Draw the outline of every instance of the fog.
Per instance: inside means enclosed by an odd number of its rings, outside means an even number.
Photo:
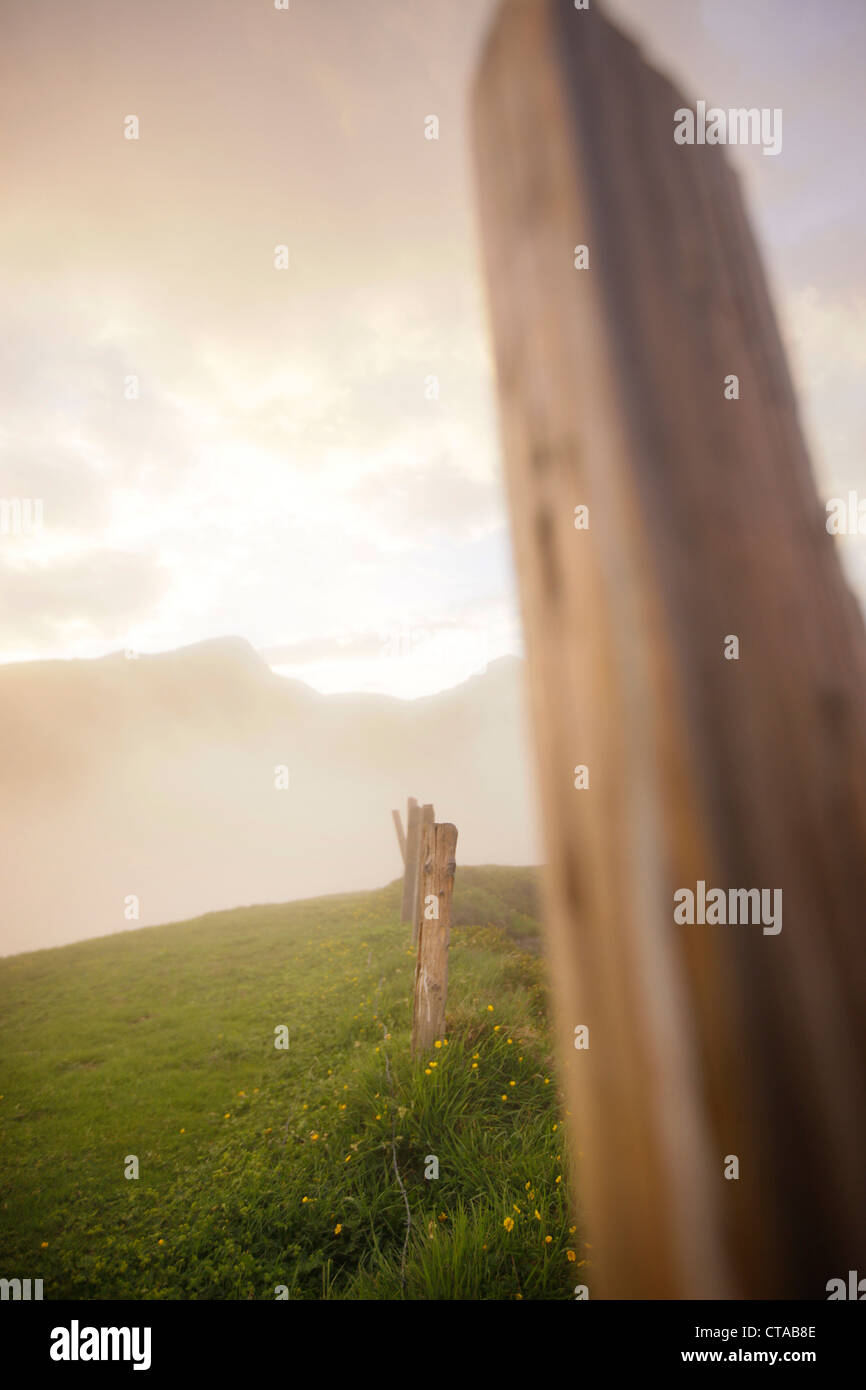
[[[5,772],[0,802],[4,884],[0,952],[8,954],[188,917],[215,909],[381,886],[403,872],[390,810],[405,809],[407,795],[435,804],[437,818],[458,824],[461,862],[520,864],[539,862],[522,690],[522,663],[514,657],[494,662],[485,673],[435,696],[409,701],[374,695],[325,695],[275,674],[245,641],[227,638],[159,655],[128,659],[122,654],[86,661],[28,663],[0,669],[0,742]],[[139,899],[139,918],[125,916],[132,894]]]

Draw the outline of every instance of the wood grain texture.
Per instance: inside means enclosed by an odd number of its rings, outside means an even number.
[[[416,869],[416,892],[413,913],[413,928],[412,945],[417,946],[419,938],[421,916],[423,908],[423,877],[421,867],[423,859],[424,829],[428,826],[432,826],[435,822],[435,813],[433,804],[424,804],[420,811],[420,823],[418,845],[418,857]]]
[[[417,894],[417,867],[420,842],[420,809],[416,798],[408,798],[407,805],[404,878],[401,908],[401,923],[412,923]]]
[[[520,581],[547,862],[547,915],[558,1037],[580,1201],[594,1247],[593,1297],[825,1297],[826,1280],[866,1265],[866,967],[863,938],[866,897],[866,639],[816,494],[766,280],[736,182],[722,147],[675,145],[674,110],[690,103],[598,11],[576,11],[568,0],[505,0],[490,32],[473,96],[474,144],[514,548]],[[770,937],[757,926],[676,926],[673,892],[703,880],[711,887],[783,889],[783,931]],[[723,1179],[725,1155],[739,1155],[740,1181]],[[573,789],[575,764],[589,765],[590,789]],[[726,635],[739,635],[740,661],[723,659]],[[590,1050],[573,1049],[577,1024],[590,1026]],[[589,245],[590,269],[574,270],[575,245]],[[740,400],[723,398],[728,373],[740,376]],[[589,506],[590,530],[574,529],[576,505]]]
[[[457,829],[454,825],[426,823],[422,832],[421,877],[421,905],[434,898],[438,915],[434,917],[428,915],[432,908],[424,906],[421,918],[415,976],[413,1010],[412,1056],[429,1051],[435,1040],[445,1037],[448,971],[452,895],[456,866]]]

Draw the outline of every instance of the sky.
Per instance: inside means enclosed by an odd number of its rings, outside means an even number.
[[[326,692],[376,690],[408,698],[447,688],[522,644],[498,448],[495,395],[466,119],[470,79],[495,0],[292,0],[288,12],[256,0],[4,0],[0,22],[0,172],[7,197],[0,235],[0,498],[40,501],[44,524],[32,534],[0,534],[0,662],[93,657],[123,648],[156,652],[231,633],[247,638],[274,668]],[[775,159],[754,148],[732,149],[769,270],[822,497],[866,490],[862,444],[866,425],[862,167],[866,6],[848,0],[610,0],[607,8],[693,100],[783,108],[783,150]],[[851,582],[866,597],[863,539],[839,539]],[[127,116],[138,117],[139,139],[123,137]],[[275,268],[275,246],[288,247],[288,270]],[[425,138],[429,115],[439,118],[438,140]]]

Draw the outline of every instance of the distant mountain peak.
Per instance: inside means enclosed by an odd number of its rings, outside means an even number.
[[[268,665],[248,640],[238,635],[225,635],[190,644],[178,650],[193,655],[199,652],[203,655],[223,656],[226,660],[239,661],[258,669],[270,670]]]
[[[137,660],[174,666],[201,667],[231,671],[243,670],[263,678],[273,677],[272,670],[247,639],[236,635],[227,635],[208,639],[169,650],[153,653],[140,653]]]

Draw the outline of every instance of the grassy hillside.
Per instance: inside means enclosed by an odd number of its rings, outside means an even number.
[[[569,1298],[589,1259],[568,1210],[566,1157],[549,1049],[540,961],[513,943],[537,932],[534,873],[525,870],[460,868],[457,880],[446,1040],[413,1066],[408,1053],[414,953],[398,920],[399,884],[375,892],[236,910],[0,961],[0,1172],[0,1275],[44,1278],[46,1298],[273,1299],[278,1285],[292,1298]],[[289,1050],[274,1047],[276,1026],[289,1027]],[[428,1154],[439,1158],[439,1180],[425,1178]],[[139,1179],[123,1176],[130,1155],[139,1161]],[[408,1203],[411,1223],[401,1276]]]

